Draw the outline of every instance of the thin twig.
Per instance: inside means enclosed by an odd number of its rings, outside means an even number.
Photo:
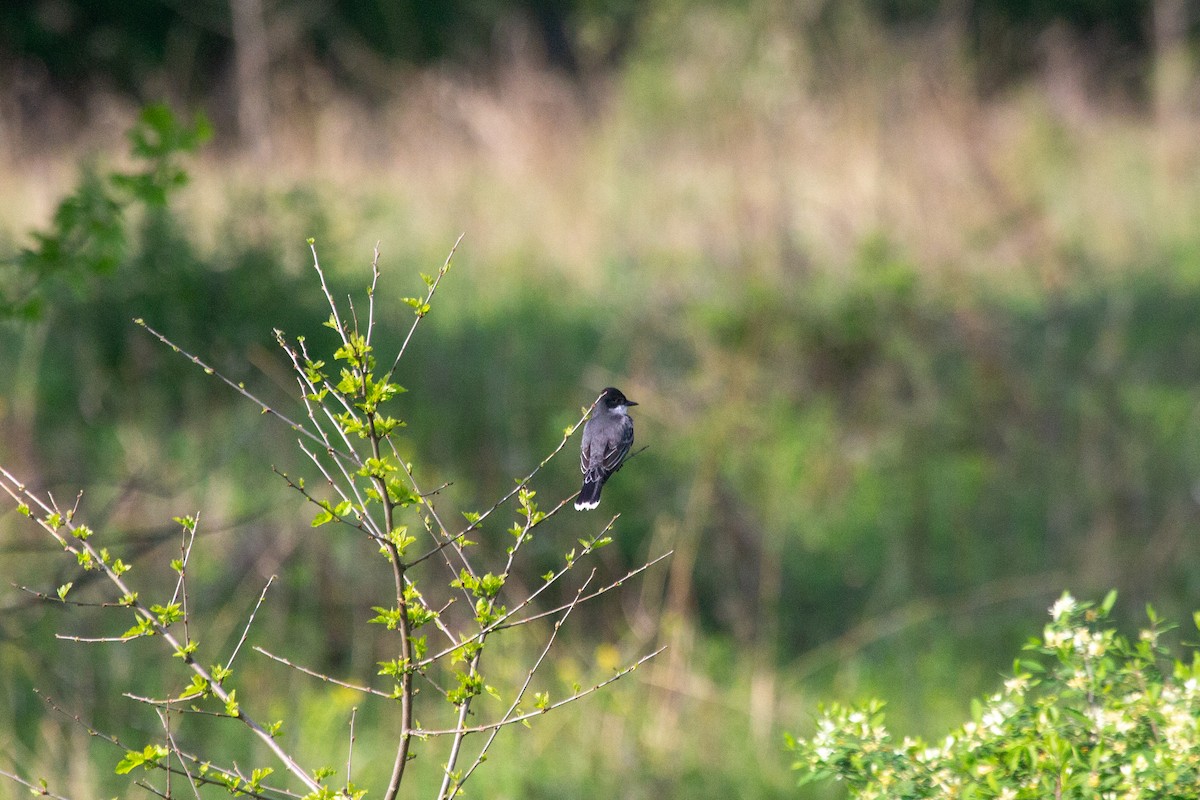
[[[184,633],[184,640],[190,642],[188,599],[186,583],[186,571],[200,518],[200,511],[192,517],[192,525],[181,525],[182,533],[180,545],[181,554],[180,565],[176,586],[171,601],[172,605],[179,600],[182,593],[182,605]]]
[[[57,713],[69,719],[81,727],[92,737],[100,739],[118,748],[123,752],[127,752],[131,749],[116,737],[102,732],[85,723],[79,715],[70,713],[60,706],[51,698],[39,690],[34,688],[35,693]],[[235,777],[234,773],[220,767],[207,761],[202,761],[199,757],[182,750],[176,750],[177,758],[189,760],[196,768],[207,763],[209,771],[228,777]],[[299,798],[299,794],[281,788],[262,786],[263,790],[276,795]],[[201,783],[227,787],[224,782],[197,773],[196,778]],[[274,800],[271,796],[249,791],[243,788],[241,793],[258,800]],[[168,765],[156,762],[154,766],[166,770],[174,769]]]
[[[315,241],[310,239],[309,244],[313,257],[313,266],[319,278],[322,290],[331,309],[335,329],[341,337],[343,345],[347,343],[344,333],[344,328],[338,313],[336,304],[328,288],[323,270],[320,266],[316,248]]]
[[[580,426],[584,424],[595,405],[595,400],[575,424],[565,431],[562,439],[556,448],[544,458],[511,490],[497,501],[464,529],[458,533],[439,543],[430,551],[410,563],[410,567],[420,563],[471,532],[480,528],[485,520],[500,507],[526,487],[542,468],[561,451]],[[572,498],[568,498],[560,503],[560,507],[568,502]],[[407,473],[411,483],[414,482],[411,473]]]
[[[439,660],[465,644],[482,639],[492,632],[500,629],[503,624],[509,620],[517,613],[526,607],[576,565],[583,556],[591,553],[594,548],[588,547],[573,560],[553,574],[551,578],[499,617],[496,621],[469,637],[462,639],[455,645],[444,649],[433,655],[429,656],[417,663],[417,668],[423,668]],[[597,539],[611,529],[617,518],[615,515],[597,537]]]
[[[57,594],[52,595],[14,582],[10,582],[11,586],[40,600],[70,606],[85,608],[123,608],[128,606],[118,602],[89,602],[70,600],[64,597],[60,598]]]
[[[467,733],[482,732],[524,721],[539,716],[597,691],[635,670],[644,663],[660,654],[667,649],[668,645],[663,645],[656,650],[644,656],[607,679],[588,688],[547,706],[543,709],[496,722],[460,729]],[[431,737],[450,735],[461,730],[457,729],[435,730],[418,729],[413,731],[414,735]]]
[[[595,576],[596,572],[594,568],[576,592],[575,596],[560,618],[556,621],[541,653],[527,672],[525,679],[508,710],[504,714],[502,721],[511,717],[517,710],[536,672],[541,666],[551,649],[559,631],[576,606],[587,587]],[[464,783],[485,759],[488,751],[498,735],[502,725],[493,729],[472,764],[455,783],[453,790],[446,796],[447,783],[452,773],[453,765],[446,771],[440,796],[452,800],[459,793]],[[455,740],[461,740],[460,736]]]
[[[284,657],[276,655],[259,646],[252,646],[254,650],[269,658],[310,676],[326,682],[363,693],[391,699],[395,699],[391,693],[381,691],[370,687],[360,686],[336,679],[295,663]]]
[[[102,572],[115,587],[134,613],[150,627],[171,649],[172,653],[181,654],[186,667],[206,682],[214,696],[227,706],[233,701],[229,694],[201,663],[195,660],[166,624],[160,622],[158,616],[143,604],[129,586],[87,538],[80,536],[78,527],[70,519],[62,519],[61,513],[54,521],[58,524],[51,524],[51,514],[58,513],[52,496],[48,494],[49,505],[31,492],[1,467],[0,474],[20,488],[15,490],[6,483],[0,482],[0,488],[18,500],[23,497],[47,512],[47,518],[37,518],[37,523],[67,550],[75,554],[86,553],[94,568]],[[247,713],[241,712],[237,718],[252,731],[286,768],[309,790],[315,792],[320,790],[320,786],[282,747],[266,729]],[[74,543],[67,540],[69,534]],[[89,641],[78,637],[78,641]]]
[[[13,773],[0,769],[0,776],[4,777],[28,788],[33,795],[51,798],[51,800],[69,800],[69,798],[56,794],[48,789],[44,783],[34,784],[24,779]]]
[[[595,591],[581,598],[581,602],[585,602],[623,585],[626,581],[672,555],[674,551],[670,550],[630,571],[626,575]],[[500,630],[524,625],[562,611],[567,606],[563,605],[530,616],[497,624],[494,630]]]
[[[346,770],[347,775],[346,782],[347,790],[352,782],[352,774],[353,752],[355,741],[355,723],[357,707],[352,707],[351,715],[349,725],[349,741]]]
[[[321,438],[287,416],[269,405],[250,392],[241,384],[233,381],[198,357],[190,353],[153,328],[140,318],[135,318],[133,321],[167,346],[202,368],[208,374],[216,377],[239,394],[259,407],[261,412],[277,418],[296,431],[315,441],[321,442]],[[344,457],[345,453],[338,453]]]
[[[372,281],[367,290],[368,300],[368,317],[366,343],[369,347],[371,343],[372,334],[374,329],[375,305],[375,298],[377,285],[381,274],[379,267],[380,249],[380,243],[378,240],[374,247],[371,267],[372,269]]]
[[[165,792],[158,789],[146,781],[142,780],[136,780],[133,784],[152,794],[165,800],[171,800],[170,790],[169,789]]]
[[[197,800],[201,800],[199,790],[195,780],[187,766],[186,762],[180,755],[180,749],[170,729],[169,720],[169,711],[158,710],[158,714],[163,725],[167,741],[170,747],[172,753],[174,753],[185,776]],[[168,795],[170,792],[170,776],[172,771],[168,768]]]
[[[129,692],[122,692],[122,696],[127,698],[153,707],[157,710],[172,710],[182,714],[220,718],[233,719],[234,717],[227,713],[195,708],[177,708],[177,704],[192,703],[198,698],[194,695],[163,699],[153,698],[139,695]]]
[[[449,270],[453,258],[461,242],[465,236],[465,231],[458,238],[452,247],[443,264],[429,286],[427,294],[423,303],[429,305],[442,279]],[[393,364],[387,376],[387,382],[391,382],[401,359],[418,325],[425,315],[418,313],[398,351]]]
[[[77,643],[107,643],[126,644],[142,637],[146,634],[141,634],[127,637],[123,636],[113,637],[85,637],[55,633],[55,638],[59,640],[76,642]]]
[[[242,635],[238,643],[230,657],[225,667],[226,671],[231,671],[232,664],[242,646],[246,640],[251,626],[259,609],[264,601],[267,592],[273,583],[277,576],[271,575],[263,589],[243,631]]]

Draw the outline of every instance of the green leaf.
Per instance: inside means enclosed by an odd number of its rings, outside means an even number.
[[[504,585],[505,580],[503,576],[498,576],[489,572],[480,579],[478,585],[478,592],[481,597],[492,598],[496,596]]]
[[[60,600],[64,600],[67,594],[73,586],[73,582],[68,582],[58,587],[57,594]]]
[[[414,311],[417,317],[422,317],[428,313],[431,306],[422,299],[413,297],[407,297],[402,299],[402,301],[414,308]]]
[[[260,782],[274,772],[273,768],[266,767],[264,768],[258,768],[253,770],[249,784],[250,788],[255,791],[261,790]]]
[[[391,676],[399,679],[408,668],[408,659],[395,659],[390,661],[376,662],[380,669],[377,674]]]
[[[127,774],[139,766],[149,769],[155,766],[159,760],[170,754],[167,748],[158,744],[146,745],[142,751],[127,751],[126,755],[118,764],[115,770],[116,774]]]
[[[172,603],[165,606],[161,605],[152,605],[150,609],[152,613],[156,615],[158,621],[161,626],[167,627],[183,618],[182,608],[180,603]]]
[[[390,609],[376,606],[372,609],[377,612],[377,616],[367,622],[374,624],[385,624],[388,630],[395,630],[399,625],[401,618],[401,613],[399,609],[393,608]]]
[[[139,616],[136,621],[136,624],[123,633],[121,638],[128,639],[151,635],[155,633],[152,623],[148,619]]]
[[[1107,616],[1111,610],[1117,598],[1117,590],[1112,588],[1106,595],[1101,604],[1100,611],[1103,616]]]
[[[193,653],[197,650],[198,646],[197,642],[193,640],[189,640],[184,646],[177,648],[173,656],[188,661]]]
[[[193,675],[189,686],[176,698],[180,700],[203,696],[207,695],[209,691],[209,685],[207,680],[198,675]]]

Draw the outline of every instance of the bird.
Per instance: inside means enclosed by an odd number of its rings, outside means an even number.
[[[603,486],[608,479],[621,468],[630,451],[634,438],[634,427],[632,418],[628,414],[628,409],[639,404],[630,400],[617,388],[609,387],[604,389],[594,405],[593,412],[584,427],[581,445],[581,470],[584,475],[583,484],[574,506],[575,510],[589,510],[597,508]]]

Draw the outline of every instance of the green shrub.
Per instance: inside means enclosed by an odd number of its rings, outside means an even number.
[[[1133,642],[1117,632],[1107,620],[1116,595],[1112,591],[1100,605],[1078,602],[1066,592],[1051,608],[1052,622],[1024,648],[1038,657],[1018,659],[1002,690],[972,705],[971,719],[934,744],[907,736],[898,743],[884,725],[881,701],[872,701],[854,708],[833,705],[820,716],[813,737],[789,741],[804,783],[820,777],[844,782],[854,798],[1098,798],[1120,800],[1155,797],[1200,798],[1200,656],[1170,664],[1159,641],[1167,626],[1148,608],[1149,624]]]

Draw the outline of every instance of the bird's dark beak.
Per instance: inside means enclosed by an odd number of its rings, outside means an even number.
[[[638,403],[634,401],[630,400],[627,400],[626,403],[627,406],[634,406],[638,405]]]

